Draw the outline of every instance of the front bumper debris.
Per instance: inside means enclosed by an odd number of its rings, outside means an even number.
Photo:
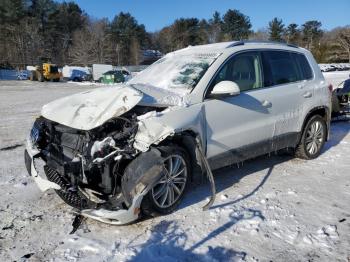
[[[139,217],[141,203],[143,196],[148,192],[144,191],[134,197],[132,204],[128,209],[122,209],[114,211],[103,209],[85,209],[81,211],[77,211],[78,214],[101,222],[110,224],[115,225],[119,225],[128,224],[138,219]],[[30,176],[32,176],[35,182],[38,186],[40,190],[44,192],[49,189],[63,190],[59,185],[46,179],[41,177],[38,173],[35,166],[34,159],[39,157],[41,151],[35,147],[32,143],[30,139],[27,139],[26,144],[26,148],[24,152],[24,156],[26,168]]]
[[[24,152],[24,155],[26,168],[30,176],[32,176],[35,182],[38,186],[40,190],[44,192],[45,191],[49,189],[54,189],[58,190],[62,188],[59,185],[41,177],[38,173],[35,167],[34,160],[36,158],[39,156],[40,152],[32,143],[30,139],[28,138],[26,142],[26,148]]]
[[[103,209],[88,209],[78,212],[78,214],[107,224],[118,225],[123,225],[128,224],[138,219],[139,217],[141,202],[143,198],[144,194],[140,194],[140,195],[134,197],[132,205],[127,209],[122,209],[114,211]]]

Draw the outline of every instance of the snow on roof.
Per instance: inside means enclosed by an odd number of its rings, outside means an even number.
[[[172,53],[180,54],[178,53],[185,53],[183,54],[190,53],[220,53],[222,52],[231,45],[235,43],[238,43],[238,41],[233,41],[229,42],[225,42],[209,44],[203,45],[189,46],[183,49],[178,50]]]

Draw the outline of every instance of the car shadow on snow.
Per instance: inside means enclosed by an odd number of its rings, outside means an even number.
[[[228,217],[228,221],[219,225],[217,228],[208,232],[203,232],[203,238],[193,243],[188,243],[188,239],[199,239],[191,235],[191,230],[186,230],[183,226],[179,227],[176,221],[162,221],[158,224],[153,226],[151,230],[151,235],[147,241],[139,246],[135,247],[136,253],[128,261],[245,261],[247,253],[241,250],[238,251],[231,248],[226,248],[219,246],[212,246],[212,242],[208,242],[226,231],[230,231],[234,225],[247,219],[247,221],[256,219],[265,220],[265,218],[260,210],[240,207],[231,212]],[[270,176],[275,165],[290,160],[291,156],[275,156],[271,157],[263,156],[247,162],[241,168],[233,167],[227,167],[214,172],[216,184],[217,193],[219,193],[227,188],[232,186],[237,183],[244,177],[253,173],[267,169],[266,174],[249,193],[233,201],[214,205],[211,209],[219,208],[229,205],[233,205],[255,194],[266,182]],[[199,185],[193,190],[186,195],[179,209],[184,208],[199,202],[210,196],[210,192],[209,183],[206,182]],[[128,246],[132,246],[131,242]]]
[[[234,225],[243,220],[248,220],[257,217],[264,219],[259,210],[248,209],[243,213],[237,214],[231,213],[229,222],[228,222],[220,226],[208,234],[203,232],[206,236],[202,239],[194,243],[188,243],[189,238],[193,239],[186,230],[178,225],[176,221],[162,221],[158,224],[152,227],[151,231],[151,235],[146,242],[138,246],[133,246],[138,251],[127,261],[241,261],[245,260],[247,253],[243,251],[236,251],[234,249],[208,245],[207,249],[204,253],[202,247],[200,251],[197,249],[210,240],[216,237],[225,231],[229,229]],[[132,247],[132,243],[128,244]]]
[[[259,190],[259,188],[265,184],[272,172],[274,166],[293,159],[293,156],[271,155],[273,156],[265,155],[251,160],[245,161],[243,166],[238,167],[236,166],[231,166],[223,168],[213,172],[215,180],[217,194],[236,184],[244,177],[266,169],[268,169],[264,177],[257,183],[256,187],[252,189],[252,191],[239,198],[232,201],[223,203],[224,204],[217,203],[218,199],[210,209],[236,204],[241,201],[248,198],[253,195]],[[187,193],[179,207],[179,209],[185,208],[201,201],[211,196],[210,186],[205,177],[202,178],[205,183],[192,186],[194,189]],[[333,124],[332,122],[330,140],[327,141],[322,151],[322,154],[336,146],[347,136],[350,131],[350,122],[338,122]],[[194,179],[198,181],[198,178]]]
[[[213,172],[216,186],[216,193],[218,194],[226,189],[235,185],[244,177],[267,169],[266,173],[262,179],[258,181],[255,187],[248,193],[239,198],[229,202],[222,203],[217,199],[211,209],[236,204],[241,201],[248,198],[253,195],[266,183],[272,172],[274,166],[292,159],[292,156],[271,156],[265,155],[260,157],[247,161],[241,166],[231,166],[223,168]],[[202,184],[192,186],[193,190],[188,190],[188,191],[178,209],[182,209],[204,200],[211,196],[210,186],[206,179]]]
[[[330,138],[327,142],[326,142],[321,154],[322,154],[341,143],[342,140],[347,136],[350,131],[350,123],[349,121],[346,121],[342,122],[335,122],[331,123]]]

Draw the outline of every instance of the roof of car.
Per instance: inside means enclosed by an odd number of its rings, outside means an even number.
[[[272,48],[294,49],[299,51],[304,50],[297,46],[291,44],[280,42],[267,41],[251,40],[245,41],[235,41],[216,43],[203,45],[191,46],[187,46],[189,47],[173,52],[178,54],[205,53],[221,53],[229,50],[233,48],[242,47],[248,47],[246,46],[257,48],[267,47]]]

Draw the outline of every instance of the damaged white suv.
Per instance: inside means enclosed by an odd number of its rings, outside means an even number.
[[[312,159],[318,156],[329,134],[330,108],[330,89],[312,55],[307,50],[290,45],[265,42],[244,42],[240,41],[190,47],[168,54],[125,84],[92,90],[53,101],[42,108],[42,116],[35,121],[27,142],[25,161],[28,170],[42,191],[53,188],[64,201],[78,210],[82,215],[113,224],[123,224],[132,222],[142,214],[150,215],[171,213],[181,200],[194,172],[199,171],[206,172],[213,183],[211,171],[219,168],[264,154],[286,148],[294,149],[298,157]],[[43,159],[45,175],[38,173],[35,161]],[[213,192],[216,186],[212,183]]]

